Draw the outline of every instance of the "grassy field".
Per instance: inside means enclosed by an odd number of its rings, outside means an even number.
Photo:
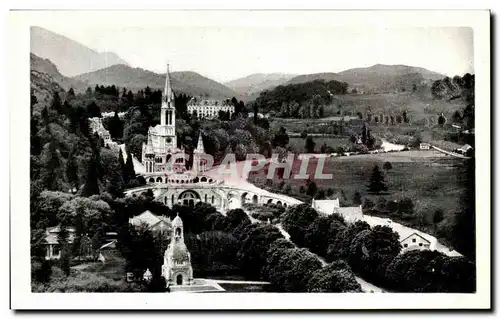
[[[466,183],[462,169],[463,161],[458,159],[446,156],[434,151],[411,151],[405,152],[388,153],[329,158],[326,162],[323,172],[332,174],[334,178],[314,180],[319,188],[326,189],[331,188],[334,193],[333,198],[339,197],[343,206],[352,205],[353,194],[358,191],[364,199],[368,199],[376,203],[381,198],[389,200],[399,200],[403,198],[409,198],[414,202],[415,218],[411,222],[423,227],[433,227],[432,222],[433,213],[438,209],[442,209],[445,216],[453,216],[456,211],[461,209],[460,197],[464,191]],[[372,195],[367,193],[367,185],[374,165],[381,167],[387,161],[391,162],[392,168],[387,171],[383,170],[385,181],[388,188],[388,195]],[[287,179],[283,181],[291,187],[290,195],[303,200],[311,199],[306,195],[299,192],[300,187],[306,185],[306,180]],[[250,176],[249,180],[258,186],[263,186],[265,182],[265,172],[262,171]],[[314,177],[317,160],[310,159],[307,173]],[[292,176],[299,172],[300,160],[292,168]],[[273,182],[274,187],[282,182],[277,176]]]
[[[349,145],[351,144],[349,138],[344,138],[322,137],[313,137],[313,141],[316,143],[315,148],[315,152],[320,152],[321,147],[324,143],[328,146],[335,148],[342,144]],[[306,152],[305,147],[305,142],[306,140],[299,137],[290,137],[288,146],[292,147],[295,150],[302,152]]]

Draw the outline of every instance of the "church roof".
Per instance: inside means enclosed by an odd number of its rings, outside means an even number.
[[[150,227],[154,225],[163,220],[166,221],[166,219],[167,218],[154,215],[153,213],[148,210],[146,210],[141,214],[130,219],[129,218],[129,223],[133,225],[134,226],[140,226],[141,224],[145,224]]]

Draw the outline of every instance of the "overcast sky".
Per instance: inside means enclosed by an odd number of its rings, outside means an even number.
[[[360,28],[320,27],[311,28],[279,27],[253,27],[249,28],[227,27],[197,27],[99,28],[80,27],[66,25],[43,27],[68,37],[97,51],[113,51],[134,67],[139,67],[157,72],[165,72],[168,60],[172,71],[194,71],[215,80],[223,82],[256,73],[272,73],[276,72],[298,74],[342,71],[350,68],[370,66],[376,64],[402,64],[422,67],[451,76],[473,71],[473,31],[469,28],[418,28],[414,27],[382,28]]]

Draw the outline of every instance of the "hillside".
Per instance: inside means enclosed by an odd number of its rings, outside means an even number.
[[[77,42],[66,37],[39,27],[31,27],[31,36],[30,38],[31,52],[42,58],[48,59],[54,63],[58,68],[61,74],[69,77],[88,72],[100,69],[117,64],[128,64],[113,52],[97,52]]]
[[[419,86],[424,85],[430,85],[432,81],[444,78],[444,75],[422,68],[402,65],[386,65],[379,64],[365,68],[356,68],[347,70],[337,73],[321,73],[301,75],[291,79],[285,84],[294,84],[308,82],[316,80],[322,80],[329,81],[334,80],[348,83],[350,88],[354,88],[360,92],[369,93],[392,93],[400,91],[408,91],[413,89],[413,85]]]
[[[74,77],[73,79],[84,82],[87,86],[104,85],[114,85],[135,91],[144,88],[148,86],[153,89],[163,89],[165,82],[165,75],[156,73],[139,68],[134,68],[124,65],[115,65],[110,67]],[[175,92],[182,92],[192,96],[200,96],[209,97],[213,99],[221,99],[230,98],[234,96],[240,100],[244,97],[227,87],[215,81],[194,72],[171,72],[171,78],[173,87]]]
[[[86,89],[85,84],[77,80],[63,76],[59,71],[56,65],[49,60],[41,58],[31,52],[30,57],[30,70],[39,73],[44,73],[50,76],[52,82],[58,83],[56,84],[66,91],[72,88],[77,92],[81,92]]]
[[[53,79],[49,74],[41,72],[35,70],[31,70],[30,75],[30,87],[32,94],[36,97],[37,103],[34,108],[35,112],[40,112],[43,107],[50,105],[53,98],[53,93],[58,92],[62,95],[64,95],[64,91],[62,87],[56,82]]]
[[[292,74],[274,73],[256,73],[245,77],[230,81],[224,84],[238,93],[247,95],[249,96],[256,95],[264,90],[271,89],[277,86],[285,83],[297,75]]]

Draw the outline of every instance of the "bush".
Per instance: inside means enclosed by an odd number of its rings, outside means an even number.
[[[59,280],[53,280],[46,284],[32,284],[32,291],[35,292],[145,292],[146,288],[145,285],[134,283],[129,284],[122,279],[117,281],[92,273],[80,272],[78,274],[69,276]]]
[[[345,261],[335,261],[323,268],[314,272],[308,283],[308,292],[361,292],[361,286],[356,280],[355,275]]]

